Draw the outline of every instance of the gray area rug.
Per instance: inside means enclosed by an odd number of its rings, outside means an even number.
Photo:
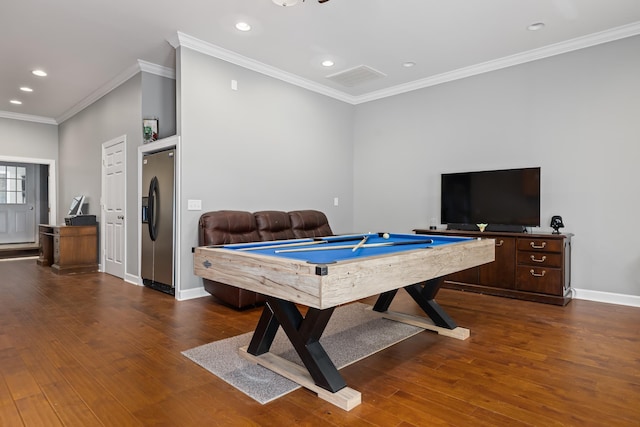
[[[360,303],[353,303],[336,308],[320,341],[336,367],[340,369],[394,344],[423,331],[425,329],[382,318],[367,308],[371,306]],[[182,354],[263,405],[300,387],[297,383],[291,381],[261,366],[250,363],[238,354],[238,348],[248,345],[253,334],[252,332],[200,346],[183,352]],[[300,365],[303,364],[280,327],[270,352]]]

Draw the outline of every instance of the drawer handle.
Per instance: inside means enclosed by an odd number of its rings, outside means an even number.
[[[504,240],[501,239],[498,243],[497,241],[495,245],[497,247],[500,247],[504,245]]]
[[[542,256],[541,259],[536,259],[534,255],[531,255],[530,257],[531,261],[535,262],[542,263],[546,261],[546,256]]]
[[[532,269],[531,268],[530,273],[533,277],[543,277],[545,275],[546,271],[544,269],[541,274],[535,273],[536,272]]]
[[[538,246],[534,244],[536,243],[534,242],[530,242],[530,246],[535,249],[542,249],[546,247],[546,242],[542,242],[542,244]]]

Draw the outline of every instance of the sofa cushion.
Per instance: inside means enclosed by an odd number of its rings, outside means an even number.
[[[292,239],[295,238],[288,213],[281,211],[260,211],[254,213],[259,236],[261,241],[278,240]]]
[[[288,212],[290,219],[293,233],[295,238],[303,238],[320,237],[334,235],[329,225],[326,215],[322,212],[314,210],[300,210]]]
[[[242,211],[221,210],[206,213],[201,216],[199,222],[199,245],[213,245],[235,243],[243,243],[261,241],[254,215],[250,212]]]

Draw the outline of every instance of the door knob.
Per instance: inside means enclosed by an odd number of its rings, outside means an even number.
[[[118,217],[116,218],[123,220],[124,218],[124,216],[122,215],[118,215]]]

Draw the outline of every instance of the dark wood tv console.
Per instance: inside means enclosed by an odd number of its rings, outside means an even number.
[[[476,267],[446,276],[443,287],[559,305],[565,305],[572,299],[571,278],[571,234],[491,232],[415,229],[416,234],[452,235],[495,239],[495,262]]]

